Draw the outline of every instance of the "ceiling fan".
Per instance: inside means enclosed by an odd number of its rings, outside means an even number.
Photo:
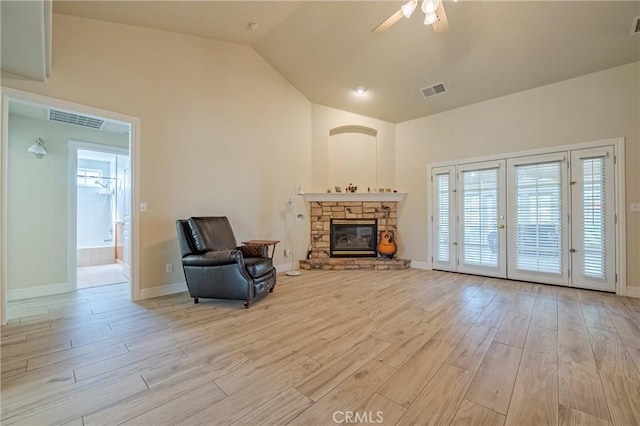
[[[432,25],[435,33],[439,34],[447,31],[449,28],[447,17],[441,0],[422,0],[421,9],[425,14],[424,25]],[[409,18],[417,7],[419,0],[410,0],[399,8],[400,9],[379,25],[372,30],[373,33],[378,34],[386,30],[395,24],[404,17]]]

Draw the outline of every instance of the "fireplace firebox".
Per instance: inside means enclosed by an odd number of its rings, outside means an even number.
[[[331,219],[330,224],[330,257],[377,257],[377,219]]]

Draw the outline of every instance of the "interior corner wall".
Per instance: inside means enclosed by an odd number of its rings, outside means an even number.
[[[72,139],[128,148],[129,139],[127,135],[110,133],[38,119],[29,118],[10,114],[8,123],[7,218],[7,279],[8,299],[20,298],[19,294],[34,294],[29,290],[36,287],[64,289],[68,283],[67,272],[67,225],[68,205],[67,192],[68,170],[68,141]],[[39,136],[43,139],[47,153],[44,158],[38,159],[27,150]]]
[[[157,294],[184,281],[175,225],[176,219],[202,215],[227,215],[239,242],[248,239],[273,239],[282,241],[273,260],[276,265],[287,264],[282,250],[292,243],[285,240],[287,201],[298,184],[305,188],[310,186],[311,154],[311,103],[250,47],[191,36],[64,15],[53,14],[53,65],[51,77],[44,82],[4,78],[2,84],[9,87],[136,117],[140,119],[140,201],[147,203],[148,211],[140,214],[140,285],[143,294]],[[306,253],[308,235],[296,232],[296,254],[298,259]],[[173,273],[164,273],[167,263],[173,263]]]
[[[398,241],[401,255],[418,262],[427,262],[427,164],[598,140],[620,137],[625,137],[626,159],[626,189],[627,287],[640,286],[640,214],[630,212],[629,203],[640,201],[640,61],[614,68],[438,114],[401,123],[396,126],[396,166],[398,186],[409,193],[399,219]],[[633,292],[640,295],[640,288],[635,288]]]
[[[398,189],[403,188],[396,188],[395,154],[396,150],[395,135],[395,125],[392,123],[320,105],[312,104],[312,140],[311,191],[316,192],[325,192],[329,185],[329,139],[329,131],[337,127],[355,125],[364,126],[377,130],[377,179],[379,187]],[[358,188],[359,192],[363,192],[362,183],[353,182]],[[349,184],[348,181],[341,186]]]

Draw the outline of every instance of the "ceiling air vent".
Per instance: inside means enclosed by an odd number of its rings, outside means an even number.
[[[633,19],[631,31],[631,35],[636,35],[640,34],[640,16],[638,16]]]
[[[445,85],[444,82],[442,82],[431,86],[420,89],[420,91],[425,99],[438,94],[446,92],[447,90]]]
[[[49,120],[54,121],[70,124],[72,124],[95,129],[100,129],[104,122],[104,120],[86,116],[55,110],[49,110]]]

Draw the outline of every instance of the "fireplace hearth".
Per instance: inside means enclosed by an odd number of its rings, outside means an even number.
[[[331,219],[330,224],[330,257],[377,257],[377,219]]]

